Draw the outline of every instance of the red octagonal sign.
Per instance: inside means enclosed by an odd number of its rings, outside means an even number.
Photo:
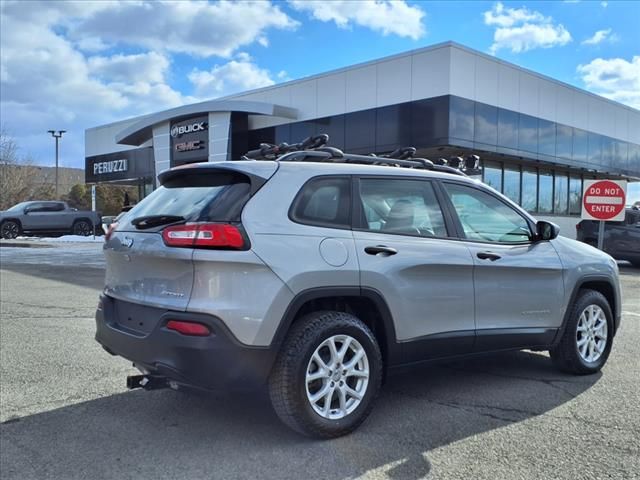
[[[582,219],[586,219],[608,221],[623,221],[625,216],[626,186],[626,181],[596,180],[585,180],[583,188]]]

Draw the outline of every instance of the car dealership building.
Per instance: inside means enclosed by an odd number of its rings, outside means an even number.
[[[191,105],[187,105],[85,130],[85,174],[87,183],[112,182],[138,186],[144,196],[156,187],[156,175],[165,169],[185,163],[236,159],[261,143],[297,142],[308,136],[326,132],[330,137],[329,144],[352,153],[386,153],[404,145],[418,148],[417,156],[434,159],[475,154],[481,157],[483,180],[540,218],[549,219],[561,225],[563,233],[573,237],[576,217],[580,215],[582,180],[598,178],[640,180],[640,111],[451,42],[440,44],[290,82]]]

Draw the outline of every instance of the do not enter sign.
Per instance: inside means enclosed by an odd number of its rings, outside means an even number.
[[[608,221],[623,221],[625,217],[626,189],[626,181],[596,180],[585,180],[583,188],[582,212],[581,219]]]

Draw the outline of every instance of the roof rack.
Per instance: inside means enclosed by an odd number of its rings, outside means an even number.
[[[293,144],[283,143],[277,145],[265,143],[261,143],[259,149],[250,151],[240,158],[244,160],[275,160],[281,162],[287,161],[312,162],[346,163],[389,166],[405,168],[423,169],[465,176],[479,173],[479,158],[476,154],[468,156],[467,161],[463,161],[462,157],[453,157],[449,162],[445,159],[439,159],[434,162],[425,158],[415,158],[416,149],[412,147],[401,147],[386,155],[379,156],[374,154],[366,155],[345,153],[341,150],[327,145],[329,137],[326,133],[309,137],[298,143]]]

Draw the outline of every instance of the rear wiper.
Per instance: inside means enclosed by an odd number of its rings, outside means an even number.
[[[146,229],[159,226],[178,222],[185,221],[185,218],[181,216],[171,215],[151,215],[145,216],[138,217],[132,220],[131,223],[133,225],[138,229]]]

